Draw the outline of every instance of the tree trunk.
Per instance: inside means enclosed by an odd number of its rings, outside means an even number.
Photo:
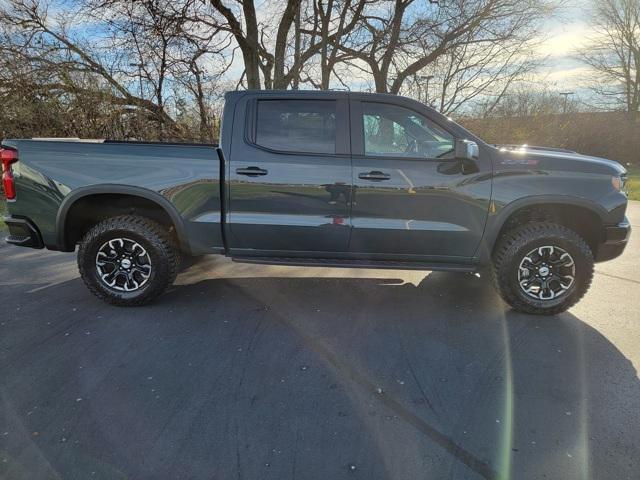
[[[278,89],[285,89],[288,83],[286,79],[284,70],[288,36],[289,32],[298,12],[300,8],[300,0],[289,0],[282,17],[277,31],[274,55],[274,63],[273,88]]]
[[[372,69],[372,73],[374,78],[376,93],[389,93],[386,75],[376,69]]]
[[[296,91],[299,87],[300,75],[298,67],[300,60],[301,40],[300,23],[301,11],[301,7],[299,7],[296,12],[295,21],[294,44],[294,67],[291,67],[297,70],[293,72],[292,83],[292,88]]]
[[[333,6],[333,0],[329,0],[326,8],[326,12],[322,10],[322,6],[319,1],[319,9],[321,20],[321,41],[322,45],[321,50],[321,89],[326,90],[329,88],[330,78],[332,68],[329,64],[328,57],[328,48],[329,22],[330,22]]]
[[[242,2],[246,33],[242,29],[240,22],[231,9],[225,6],[221,0],[210,0],[212,6],[225,17],[230,27],[231,32],[235,38],[242,53],[247,81],[247,87],[250,89],[260,89],[260,82],[258,30],[257,22],[253,0],[245,0]]]
[[[256,50],[249,49],[242,49],[243,58],[245,67],[245,71],[247,82],[247,89],[261,89],[259,67],[259,58]]]
[[[260,60],[259,56],[258,31],[258,27],[253,0],[246,0],[242,2],[245,19],[246,29],[246,45],[243,51],[243,57],[245,61],[245,66],[247,77],[248,89],[260,89],[260,81],[259,66]]]

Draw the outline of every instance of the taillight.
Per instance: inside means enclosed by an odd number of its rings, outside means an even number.
[[[16,196],[15,184],[11,165],[18,161],[18,151],[12,148],[5,147],[0,149],[0,159],[2,166],[2,180],[5,196],[7,200],[15,200]]]

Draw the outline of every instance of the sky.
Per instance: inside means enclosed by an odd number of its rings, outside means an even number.
[[[553,91],[571,91],[576,93],[576,97],[586,98],[590,93],[584,88],[584,81],[589,72],[588,68],[575,57],[576,49],[584,45],[591,32],[587,20],[588,5],[593,0],[558,0],[561,5],[560,9],[544,26],[538,53],[545,60],[541,68],[535,73],[534,78],[541,86]],[[227,74],[236,82],[243,69],[240,55],[237,55],[234,64]],[[54,1],[49,9],[50,13],[54,13],[58,7],[63,9],[77,0],[60,0],[60,4]],[[97,25],[93,24],[89,29],[95,29]],[[358,84],[352,87],[358,90]],[[1,3],[8,0],[0,0]]]
[[[558,0],[560,7],[558,11],[544,26],[538,53],[541,57],[546,59],[540,69],[534,74],[534,78],[540,85],[554,91],[571,91],[584,99],[591,94],[589,90],[585,88],[585,78],[589,73],[589,68],[575,57],[576,49],[587,44],[587,39],[592,35],[587,20],[588,7],[591,0]],[[234,79],[242,73],[243,66],[240,55],[229,73]],[[351,88],[357,90],[366,87],[365,82],[351,81]]]
[[[585,75],[589,73],[589,69],[581,62],[575,58],[575,50],[587,44],[587,39],[593,34],[587,22],[587,16],[588,2],[583,0],[575,0],[571,2],[563,2],[562,11],[546,25],[544,38],[539,50],[540,55],[547,58],[538,75],[541,81],[547,84],[551,90],[580,92]]]

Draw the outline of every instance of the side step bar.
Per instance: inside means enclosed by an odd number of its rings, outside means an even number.
[[[409,270],[450,271],[461,272],[473,272],[477,269],[477,265],[469,264],[434,263],[392,261],[384,260],[354,259],[303,258],[293,257],[277,257],[255,256],[246,257],[238,256],[233,256],[232,261],[240,263],[261,264],[291,266],[333,267],[354,268],[386,269]]]

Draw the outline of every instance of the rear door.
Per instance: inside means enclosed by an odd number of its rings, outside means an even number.
[[[349,215],[352,189],[348,113],[347,95],[311,94],[263,94],[240,101],[235,112],[234,131],[228,172],[229,184],[229,200],[227,224],[230,235],[228,239],[232,255],[290,255],[331,256],[336,252],[347,252],[350,232]]]
[[[354,175],[353,207],[351,213],[352,230],[350,250],[353,254],[364,254],[373,258],[402,258],[428,261],[449,260],[457,256],[463,261],[473,256],[481,239],[486,219],[491,190],[491,161],[484,153],[473,165],[464,165],[453,157],[455,136],[440,122],[433,121],[419,104],[405,99],[393,100],[354,96],[351,106],[353,177]]]

